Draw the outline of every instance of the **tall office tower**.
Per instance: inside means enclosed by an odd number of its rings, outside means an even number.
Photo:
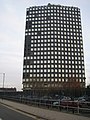
[[[81,88],[85,87],[85,76],[84,61],[83,46],[82,33],[81,22],[80,13],[80,9],[76,7],[73,7],[49,4],[45,6],[35,6],[27,8],[26,15],[26,19],[25,38],[24,55],[23,76],[23,90],[59,90],[62,88]]]

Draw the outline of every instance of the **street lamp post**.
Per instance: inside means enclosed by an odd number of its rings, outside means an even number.
[[[2,88],[3,92],[2,99],[3,100],[5,96],[4,86],[5,78],[5,73],[0,73],[1,74],[3,75],[3,83]]]
[[[5,77],[5,73],[0,73],[1,74],[3,75],[3,83],[2,88],[4,88]]]
[[[5,77],[5,73],[3,73],[3,89],[4,87]]]

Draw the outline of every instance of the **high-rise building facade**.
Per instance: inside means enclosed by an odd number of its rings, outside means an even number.
[[[23,74],[23,90],[29,90],[40,89],[38,90],[47,89],[57,89],[73,87],[77,88],[81,88],[85,87],[85,78],[84,57],[83,48],[82,31],[81,24],[80,9],[76,7],[63,6],[59,5],[53,5],[49,4],[45,6],[35,6],[27,8],[26,15],[26,19],[25,38],[24,53]]]

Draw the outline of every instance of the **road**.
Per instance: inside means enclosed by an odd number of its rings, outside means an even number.
[[[15,110],[9,108],[0,104],[0,120],[35,120],[35,119],[28,116],[22,113]]]

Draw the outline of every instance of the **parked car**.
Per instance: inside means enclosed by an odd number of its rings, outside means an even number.
[[[53,106],[61,105],[60,104],[60,102],[58,101],[54,102],[53,101]]]

